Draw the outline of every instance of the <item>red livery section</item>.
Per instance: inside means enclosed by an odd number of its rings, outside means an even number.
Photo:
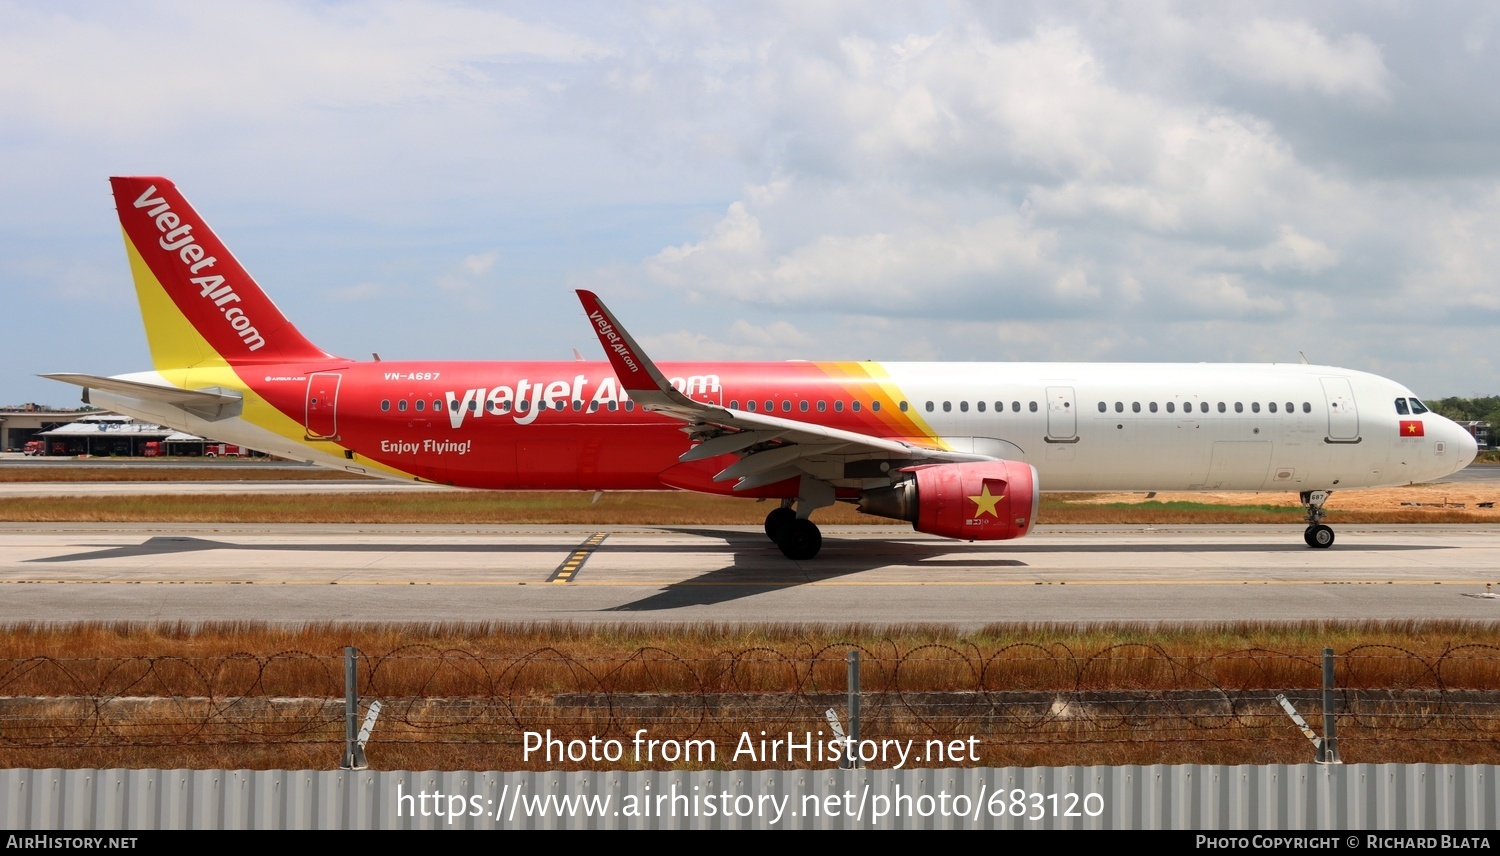
[[[280,411],[297,419],[309,439],[334,441],[368,459],[425,479],[470,488],[616,490],[676,488],[755,497],[796,497],[797,486],[789,483],[736,491],[734,482],[713,482],[713,476],[739,457],[735,453],[683,464],[677,459],[694,444],[677,420],[648,411],[623,390],[610,365],[596,362],[386,362],[345,364],[336,370],[241,373],[249,386]],[[911,405],[889,397],[878,384],[839,372],[839,363],[661,364],[665,381],[692,401],[781,418],[818,418],[830,427],[930,444],[934,442],[910,415]]]

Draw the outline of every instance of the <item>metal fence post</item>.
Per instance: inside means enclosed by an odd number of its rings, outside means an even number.
[[[861,731],[860,722],[860,654],[859,650],[851,650],[848,654],[847,702],[850,721],[847,748],[848,762],[847,767],[852,770],[862,767],[858,755]]]
[[[357,649],[352,646],[345,647],[345,748],[339,769],[353,770],[366,768],[363,753],[358,744],[358,734]]]
[[[1333,649],[1326,647],[1323,651],[1323,685],[1322,700],[1324,724],[1323,737],[1318,747],[1317,762],[1325,764],[1341,764],[1337,746],[1335,707],[1335,657]]]

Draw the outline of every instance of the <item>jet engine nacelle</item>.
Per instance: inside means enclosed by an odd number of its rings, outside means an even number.
[[[1002,540],[1018,538],[1028,534],[1035,520],[1039,504],[1038,476],[1034,467],[1026,463],[1002,460],[982,462],[917,466],[901,470],[905,477],[890,487],[867,490],[861,496],[857,509],[864,513],[910,521],[916,531],[962,540]]]

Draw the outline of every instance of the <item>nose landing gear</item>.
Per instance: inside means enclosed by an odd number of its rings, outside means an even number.
[[[1307,512],[1308,526],[1304,533],[1304,540],[1309,547],[1321,549],[1331,547],[1335,539],[1334,531],[1328,526],[1320,522],[1324,515],[1323,505],[1331,494],[1331,491],[1305,491],[1300,494],[1300,500]]]

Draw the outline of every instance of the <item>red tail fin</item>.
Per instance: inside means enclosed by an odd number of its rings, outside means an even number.
[[[332,356],[310,343],[281,313],[170,181],[159,177],[115,177],[110,179],[120,220],[124,230],[150,344],[158,369],[194,364],[217,357],[230,365],[328,359]],[[201,344],[181,340],[192,337],[181,322],[186,321],[213,353],[204,353]]]

